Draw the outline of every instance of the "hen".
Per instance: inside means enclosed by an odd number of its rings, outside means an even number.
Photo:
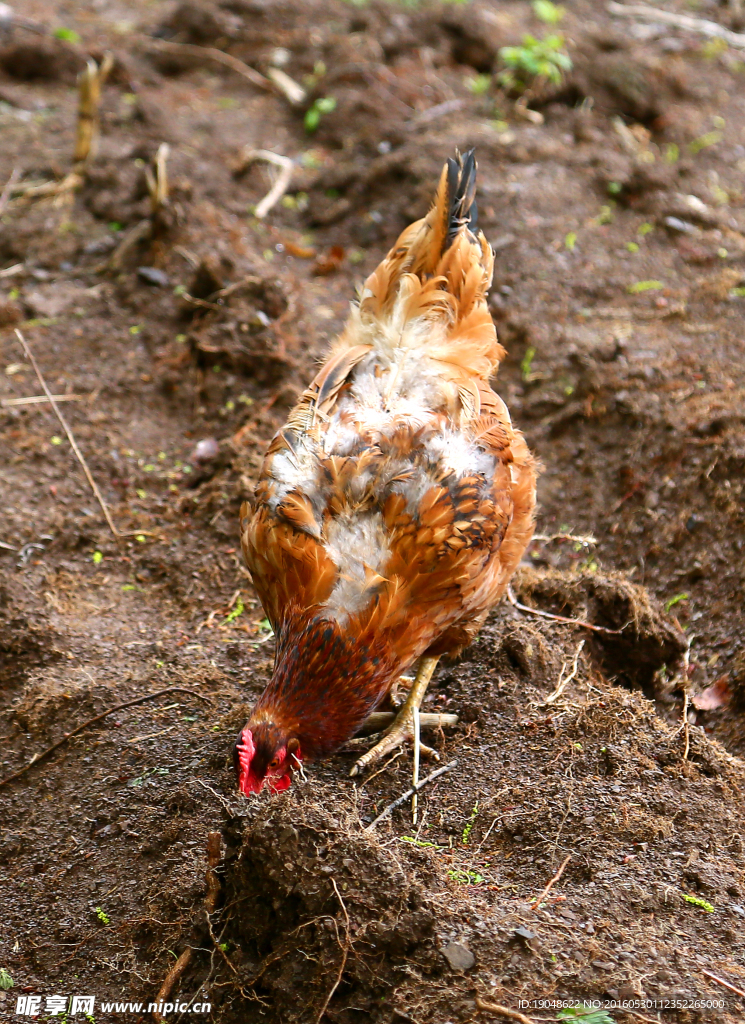
[[[398,716],[379,744],[357,761],[353,774],[412,736],[413,708],[419,706],[439,656],[456,653],[473,639],[491,609],[500,599],[533,533],[536,463],[489,380],[504,354],[486,305],[494,254],[476,224],[474,155],[472,151],[446,162],[429,215],[409,227],[367,281],[329,357],[269,446],[252,503],[241,506],[241,545],[257,591],[278,640],[273,675],[237,741],[234,754],[238,786],[245,794],[286,789],[301,761],[322,758],[337,750],[384,700],[405,669],[421,658],[416,678]]]

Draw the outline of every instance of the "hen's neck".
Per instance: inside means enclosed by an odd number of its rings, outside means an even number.
[[[298,737],[303,755],[311,759],[326,756],[338,748],[357,731],[368,715],[382,700],[399,668],[395,655],[382,641],[376,641],[372,647],[345,633],[336,621],[304,615],[292,617],[279,633],[272,679],[256,705],[252,719],[272,721]]]

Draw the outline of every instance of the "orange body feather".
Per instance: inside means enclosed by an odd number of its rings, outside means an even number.
[[[399,674],[420,656],[455,652],[473,638],[491,608],[499,601],[533,533],[536,468],[522,435],[512,425],[507,408],[488,383],[504,353],[486,305],[494,258],[484,235],[472,228],[475,164],[471,153],[445,165],[432,209],[424,219],[409,226],[368,281],[329,357],[268,449],[253,502],[240,510],[243,553],[278,642],[274,675],[247,725],[259,749],[257,770],[280,771],[270,755],[289,742],[299,757],[320,758],[338,748],[382,700]]]

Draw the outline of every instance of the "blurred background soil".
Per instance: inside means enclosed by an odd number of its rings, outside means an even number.
[[[95,993],[100,1000],[152,1000],[182,951],[195,950],[171,994],[186,1002],[210,1001],[210,1022],[437,1024],[502,1019],[476,1001],[617,999],[636,1005],[610,1011],[612,1021],[737,1022],[745,1018],[745,641],[741,616],[745,591],[745,50],[672,26],[612,16],[601,3],[568,0],[556,27],[521,0],[456,4],[272,0],[25,2],[0,20],[0,564],[0,776],[7,777],[83,722],[116,705],[173,686],[179,690],[103,718],[0,791],[0,962],[15,984],[0,996],[0,1020],[13,1020],[16,996]],[[409,754],[362,783],[348,779],[351,749],[315,767],[287,794],[247,801],[234,794],[230,757],[235,734],[272,671],[273,639],[239,555],[237,508],[253,486],[264,449],[341,325],[355,290],[410,220],[425,214],[444,158],[473,146],[479,161],[479,221],[497,254],[491,307],[507,356],[496,385],[540,460],[538,535],[514,584],[520,603],[619,632],[601,632],[529,615],[505,603],[459,662],[439,666],[426,708],[458,713],[461,724],[435,738],[443,763],[459,763],[421,793],[416,827],[407,803],[371,829],[365,828],[411,781]],[[114,60],[102,93],[98,153],[73,180],[78,73],[109,52]],[[555,33],[573,66],[522,89],[505,79],[502,49]],[[49,403],[21,401],[43,393],[14,329],[20,327],[88,462],[122,538],[113,536]],[[292,159],[290,186],[263,219],[255,213],[282,169],[249,155],[260,149]],[[739,31],[739,3],[659,4]],[[218,910],[205,913],[207,833],[221,834]],[[169,199],[154,210],[151,197],[158,151],[167,169]],[[96,1022],[149,1019],[146,1014],[101,1013]],[[556,1008],[524,1009],[536,1021],[556,1020]]]

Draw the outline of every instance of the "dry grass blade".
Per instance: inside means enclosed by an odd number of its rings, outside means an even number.
[[[413,721],[413,739],[414,743],[413,760],[413,764],[412,787],[414,791],[412,798],[412,822],[416,826],[418,815],[418,795],[416,790],[419,780],[421,742],[420,735],[420,712],[418,707],[414,706],[412,709]]]
[[[102,88],[114,64],[113,55],[107,51],[100,66],[93,60],[88,61],[86,67],[80,74],[78,78],[79,99],[75,146],[73,158],[75,164],[85,166],[95,155],[99,129],[99,118]]]
[[[16,407],[39,404],[46,404],[51,400],[45,395],[43,396],[34,396],[4,399],[0,400],[0,407]],[[85,396],[73,394],[66,394],[62,395],[52,395],[53,400],[57,402],[80,401],[84,400]]]
[[[159,147],[155,157],[153,171],[148,167],[145,171],[146,181],[151,203],[152,216],[156,216],[161,209],[166,205],[169,197],[169,189],[167,171],[167,161],[170,150],[167,143],[162,143]]]
[[[23,347],[25,353],[32,365],[45,394],[66,434],[74,453],[82,467],[93,492],[102,510],[107,523],[114,537],[119,539],[121,535],[114,524],[102,495],[79,448],[72,432],[58,407],[55,397],[51,393],[41,372],[34,356],[21,332],[17,328],[15,332]]]
[[[259,150],[245,149],[241,155],[240,172],[256,161],[262,161],[279,166],[282,170],[269,192],[255,208],[254,215],[259,219],[263,219],[288,190],[294,170],[294,163],[290,158],[265,150]]]

